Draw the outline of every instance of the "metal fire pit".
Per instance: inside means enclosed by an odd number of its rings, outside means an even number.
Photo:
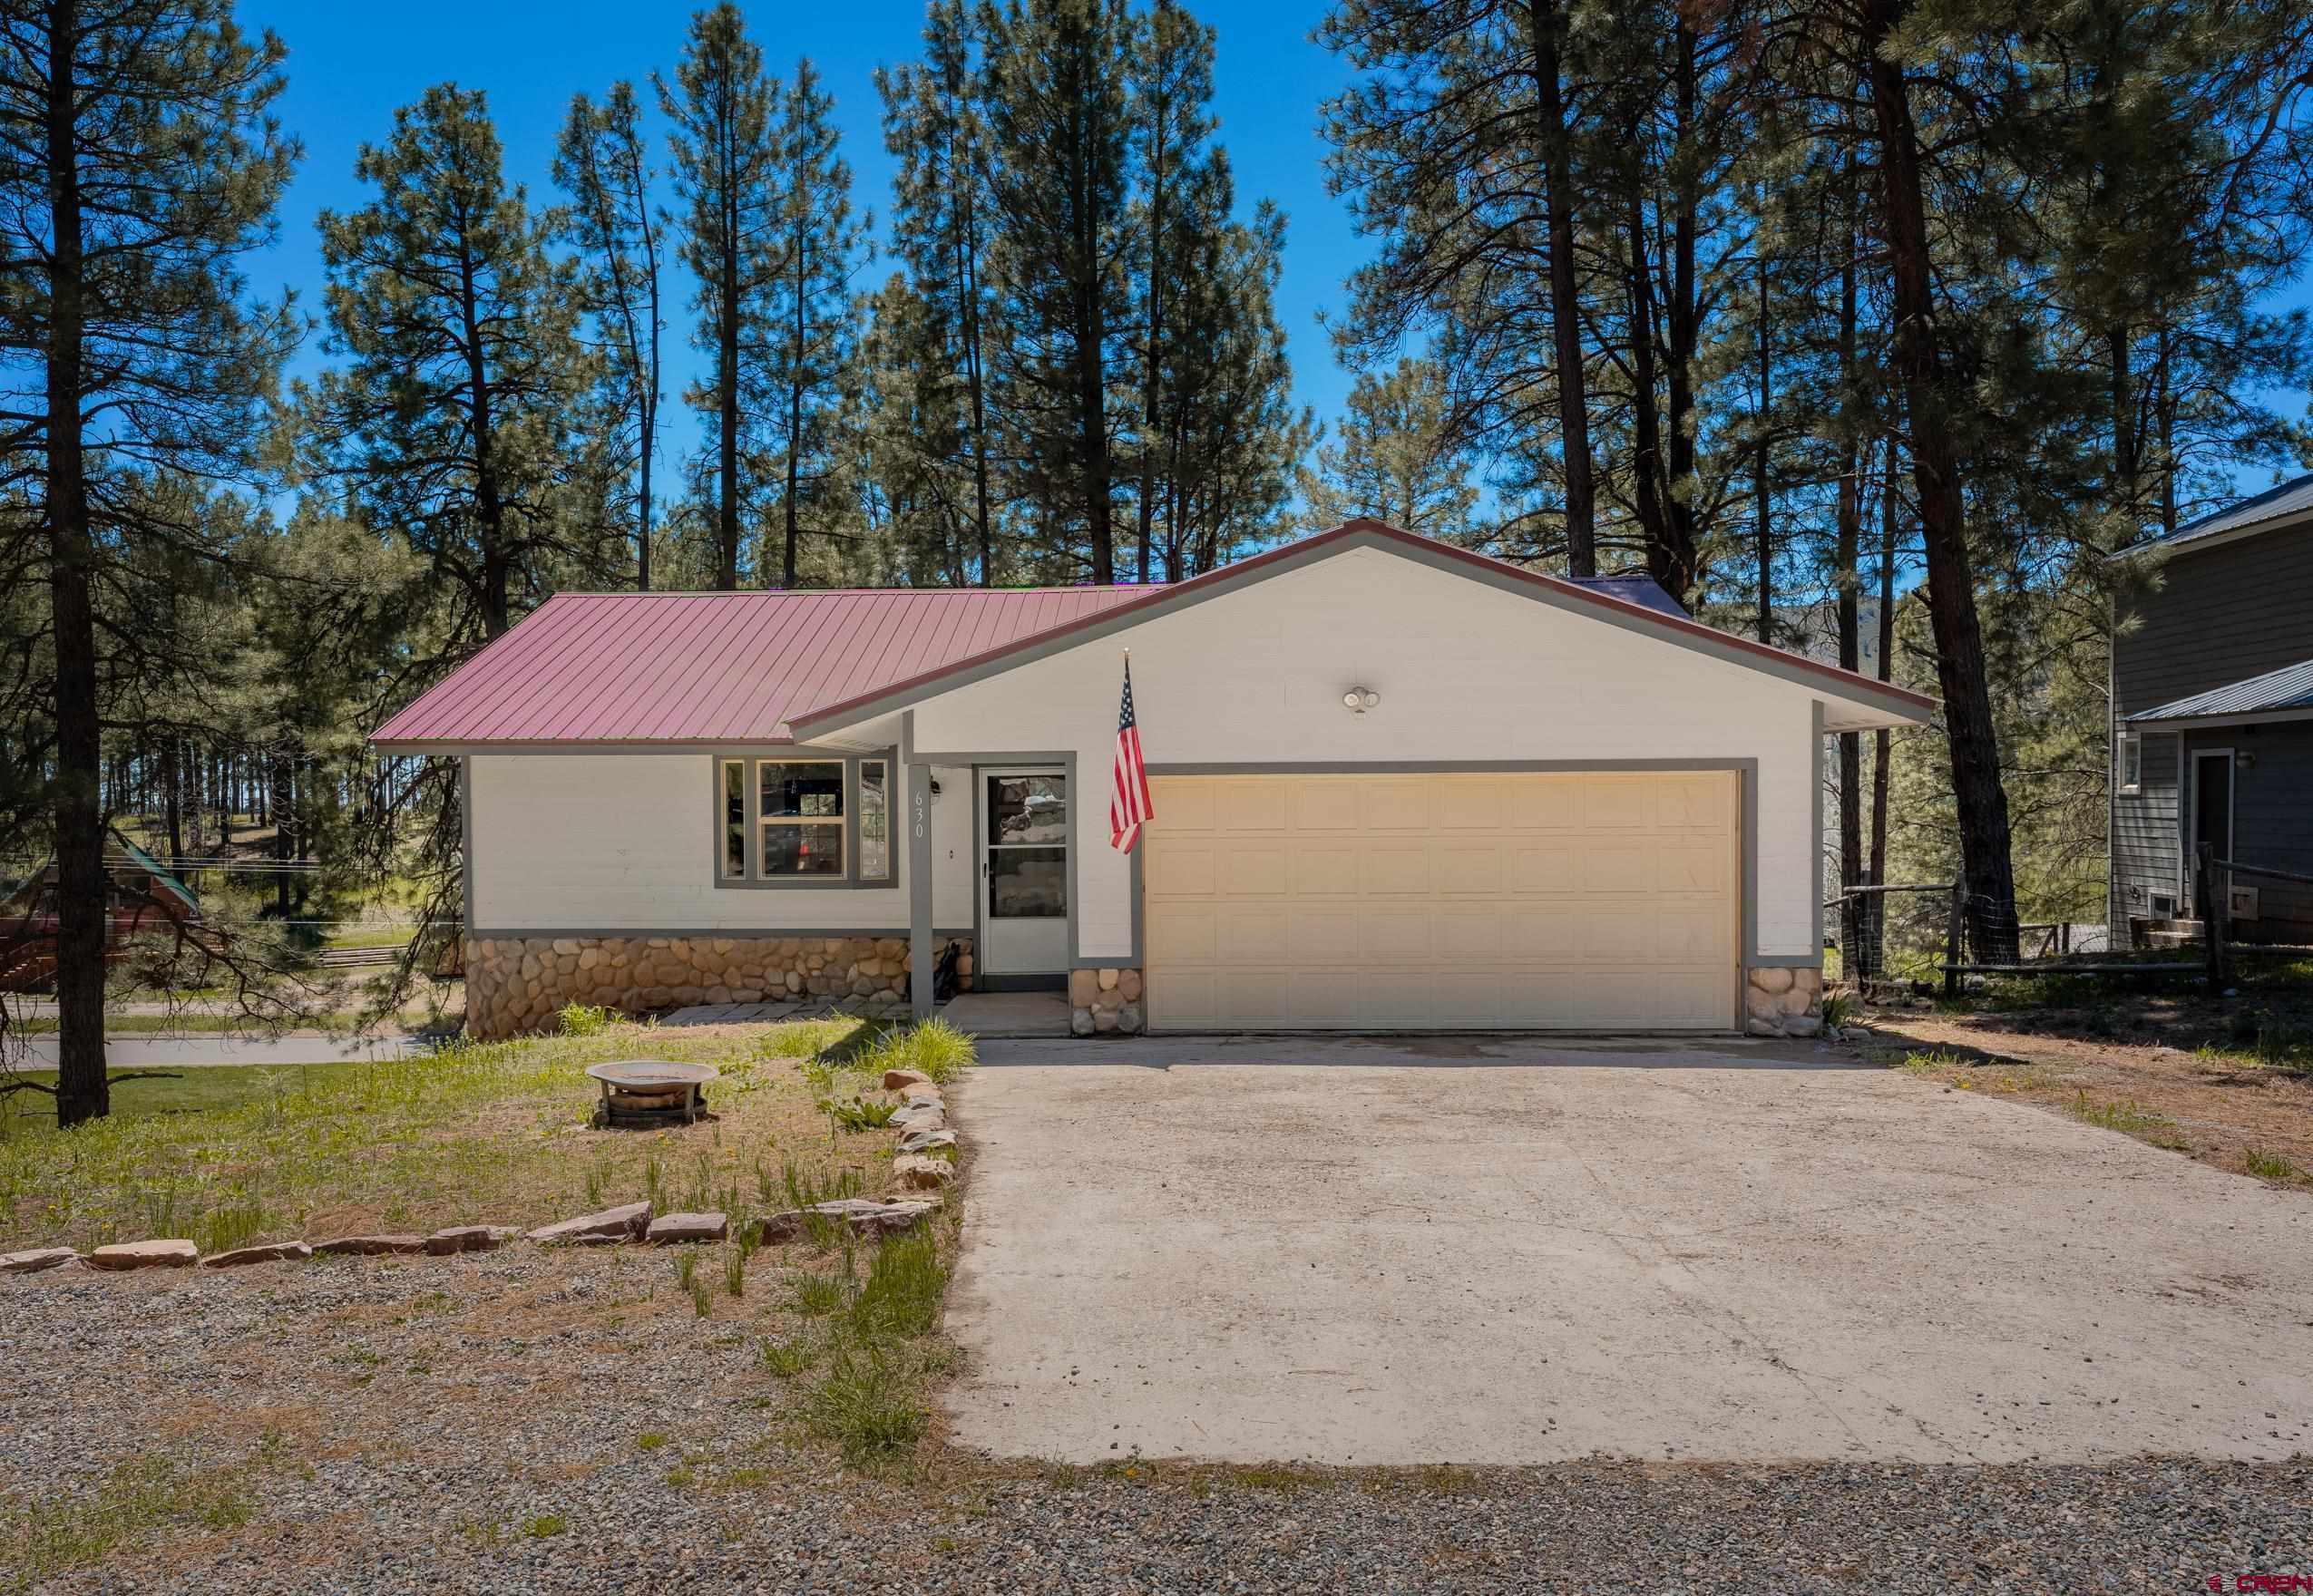
[[[718,1069],[708,1065],[649,1060],[620,1060],[589,1066],[586,1073],[597,1081],[601,1091],[596,1118],[600,1125],[646,1128],[692,1123],[705,1112],[703,1085],[718,1077]]]

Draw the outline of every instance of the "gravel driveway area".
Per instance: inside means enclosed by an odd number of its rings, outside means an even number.
[[[789,1443],[785,1410],[795,1389],[759,1363],[753,1297],[696,1320],[665,1256],[626,1249],[551,1252],[525,1248],[447,1259],[327,1260],[297,1266],[107,1278],[76,1270],[0,1280],[0,1348],[8,1368],[0,1444],[0,1589],[10,1589],[33,1536],[119,1529],[118,1544],[71,1561],[37,1590],[62,1592],[620,1592],[665,1590],[1205,1596],[1211,1592],[1491,1592],[1712,1584],[1747,1591],[2200,1591],[2240,1573],[2313,1572],[2313,1462],[2131,1461],[2103,1466],[1801,1464],[1776,1467],[1591,1461],[1534,1468],[1387,1472],[988,1464],[952,1449],[918,1474],[861,1477]],[[989,1071],[955,1094],[961,1104],[996,1083]]]
[[[2153,1453],[2269,1462],[2304,1455],[2313,1431],[2313,1197],[2223,1173],[2058,1114],[1878,1069],[1828,1067],[1840,1054],[1626,1045],[1598,1051],[1518,1043],[1393,1044],[1298,1040],[1085,1046],[1066,1064],[1039,1044],[990,1047],[961,1114],[976,1153],[971,1216],[949,1320],[971,1358],[951,1397],[955,1440],[1000,1457],[1279,1459],[1340,1465],[1526,1465],[1609,1457],[1723,1461],[2106,1462]]]

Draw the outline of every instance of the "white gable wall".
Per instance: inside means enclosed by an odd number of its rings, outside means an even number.
[[[1146,758],[1154,765],[1693,760],[1758,761],[1757,955],[1799,959],[1815,956],[1815,694],[1800,686],[1382,550],[1359,548],[1252,583],[924,701],[913,710],[913,747],[941,764],[992,754],[1075,751],[1079,958],[1126,964],[1133,953],[1130,861],[1108,847],[1107,807],[1123,648],[1129,646]],[[1380,693],[1381,705],[1361,720],[1341,704],[1352,685]]]
[[[717,886],[712,754],[705,752],[654,753],[479,754],[471,757],[472,894],[469,922],[483,934],[561,930],[620,934],[635,931],[872,931],[904,935],[910,924],[905,832],[894,825],[895,883],[886,888]],[[970,772],[942,771],[943,798],[932,807],[936,928],[943,930],[971,928],[975,863],[972,852]],[[903,769],[892,790],[903,796],[907,789]]]

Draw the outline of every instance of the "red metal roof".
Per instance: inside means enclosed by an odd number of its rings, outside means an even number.
[[[1008,590],[849,589],[785,592],[563,594],[551,598],[387,722],[372,739],[380,744],[675,742],[768,743],[789,741],[791,718],[817,706],[857,698],[1113,609],[1146,594],[1146,589],[1081,587]]]
[[[909,589],[717,593],[563,594],[550,600],[382,726],[372,741],[386,745],[793,742],[795,724],[825,727],[938,689],[936,683],[1002,667],[1007,657],[1110,619],[1160,612],[1351,540],[1380,539],[1518,588],[1570,598],[1600,616],[1615,616],[1726,657],[1831,683],[1854,696],[1928,711],[1933,698],[1693,622],[1657,590],[1556,578],[1361,519],[1172,586],[1076,587],[1003,590]]]

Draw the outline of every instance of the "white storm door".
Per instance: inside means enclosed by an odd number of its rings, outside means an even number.
[[[1049,769],[981,770],[981,946],[977,968],[989,975],[1060,974],[1069,968],[1069,800],[1065,772]]]

